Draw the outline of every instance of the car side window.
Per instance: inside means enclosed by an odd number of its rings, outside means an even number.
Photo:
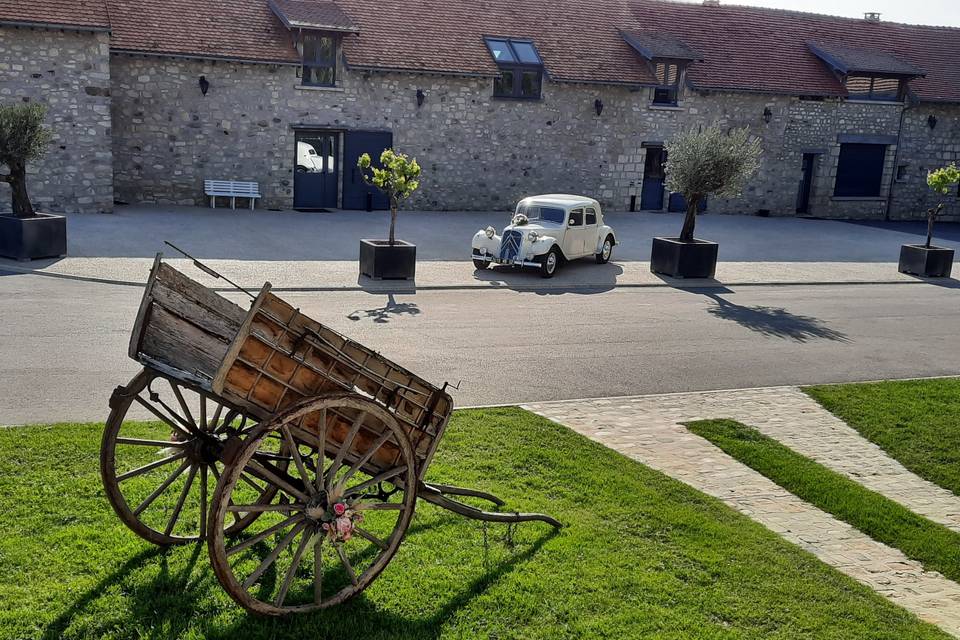
[[[570,211],[569,218],[570,222],[570,226],[583,226],[584,213],[584,209],[575,209]]]
[[[596,210],[592,208],[586,208],[586,220],[585,224],[588,226],[597,224],[597,219]]]

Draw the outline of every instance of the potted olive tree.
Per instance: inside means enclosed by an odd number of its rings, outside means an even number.
[[[0,214],[0,256],[22,260],[66,255],[66,217],[35,212],[28,194],[26,184],[26,165],[42,157],[52,135],[43,125],[46,109],[40,104],[18,104],[13,105],[0,105],[0,165],[6,168],[7,173],[0,173],[0,180],[10,186],[12,201],[12,214]]]
[[[935,222],[945,205],[942,200],[927,211],[927,237],[924,245],[908,244],[902,245],[899,262],[899,272],[929,277],[950,277],[954,258],[954,250],[932,245],[933,230]],[[928,173],[927,182],[931,189],[940,196],[947,195],[960,183],[960,169],[954,163]]]
[[[377,279],[411,279],[415,278],[416,256],[416,245],[395,238],[396,219],[400,202],[414,193],[419,186],[420,167],[416,160],[390,149],[385,149],[380,156],[380,167],[373,166],[369,154],[365,153],[358,158],[357,166],[361,169],[365,182],[378,188],[386,194],[390,203],[390,226],[388,239],[361,239],[360,250],[360,274]]]
[[[673,277],[690,278],[712,278],[715,273],[718,250],[717,243],[694,238],[697,210],[709,195],[732,197],[738,195],[744,183],[759,168],[760,148],[759,140],[750,140],[748,129],[739,129],[728,133],[716,125],[700,130],[691,130],[679,136],[666,145],[667,162],[666,167],[668,190],[684,195],[686,207],[685,219],[679,237],[654,237],[651,258],[651,271]]]

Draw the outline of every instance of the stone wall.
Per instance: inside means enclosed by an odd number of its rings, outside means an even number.
[[[909,109],[905,114],[903,139],[901,155],[897,163],[902,169],[895,188],[891,217],[898,219],[924,217],[927,210],[941,200],[946,203],[941,219],[960,221],[960,193],[955,191],[945,196],[938,196],[931,191],[926,183],[927,173],[931,170],[953,163],[960,164],[960,105],[936,105],[920,104]],[[936,122],[930,121],[932,115]]]
[[[113,206],[113,166],[111,144],[109,34],[63,30],[0,27],[0,99],[4,104],[34,101],[48,106],[47,122],[52,129],[53,139],[45,156],[28,167],[28,189],[35,208],[48,212],[96,212],[111,211]],[[11,211],[9,187],[0,183],[0,211]]]
[[[653,108],[651,90],[545,82],[542,101],[493,100],[490,79],[391,73],[344,72],[338,89],[300,88],[295,67],[200,61],[116,54],[112,57],[113,145],[117,199],[130,202],[204,204],[203,178],[259,181],[265,197],[260,206],[280,208],[292,207],[295,124],[319,128],[392,130],[396,148],[416,156],[425,169],[421,189],[406,206],[421,209],[505,209],[527,194],[570,191],[596,196],[610,209],[627,210],[633,195],[639,202],[646,143],[666,142],[686,128],[719,121],[725,127],[747,127],[761,139],[764,155],[761,169],[740,198],[710,201],[710,212],[751,213],[764,209],[772,215],[795,215],[804,153],[820,153],[809,216],[879,218],[885,216],[888,187],[895,171],[895,144],[888,149],[882,197],[863,200],[840,200],[832,198],[841,133],[897,136],[901,109],[898,105],[804,100],[782,96],[686,92],[679,108]],[[950,127],[957,124],[945,117],[942,132],[923,152],[937,154],[950,147]],[[197,81],[202,74],[211,83],[207,96],[202,95]],[[896,200],[902,217],[912,217],[914,208]],[[417,107],[416,89],[425,92],[424,105]],[[603,100],[602,114],[596,115],[596,99]],[[771,111],[769,124],[763,117],[765,108]]]

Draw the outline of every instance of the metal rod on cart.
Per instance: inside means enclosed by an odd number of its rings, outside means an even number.
[[[235,288],[249,296],[252,300],[256,300],[256,296],[251,293],[247,290],[241,287],[213,269],[203,264],[197,259],[168,241],[164,241],[164,243],[193,261],[194,266],[211,276],[217,279],[222,279]]]

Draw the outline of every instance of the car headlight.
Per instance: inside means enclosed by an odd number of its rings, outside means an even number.
[[[535,242],[539,239],[539,235],[537,231],[533,231],[529,232],[527,237],[530,242]]]
[[[496,229],[491,226],[488,226],[485,230],[485,234],[488,239],[492,239],[496,233]]]

